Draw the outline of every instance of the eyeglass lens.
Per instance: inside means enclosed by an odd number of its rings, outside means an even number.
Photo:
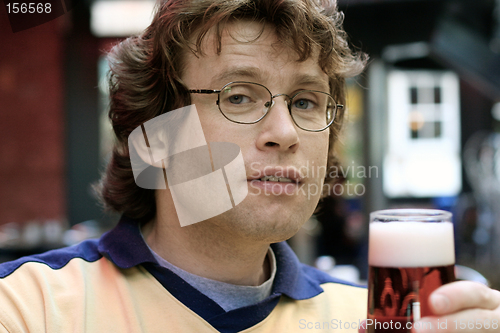
[[[253,123],[258,121],[264,117],[272,105],[272,96],[268,89],[258,84],[236,82],[225,86],[221,91],[219,95],[219,107],[222,113],[229,119],[236,122],[245,123]],[[294,96],[289,107],[293,119],[298,126],[307,130],[320,130],[330,125],[335,115],[336,105],[332,97],[326,93],[305,90]],[[285,95],[285,97],[288,104],[288,99]]]

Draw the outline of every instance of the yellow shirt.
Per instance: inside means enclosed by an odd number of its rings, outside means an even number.
[[[254,305],[226,312],[210,299],[192,287],[173,273],[157,263],[141,237],[137,222],[123,217],[118,226],[98,240],[89,240],[75,246],[20,259],[0,265],[0,332],[121,332],[249,332],[256,333],[287,332],[358,332],[359,323],[366,317],[367,289],[337,281],[325,274],[300,263],[285,242],[272,245],[277,261],[277,271],[272,293],[266,300]]]

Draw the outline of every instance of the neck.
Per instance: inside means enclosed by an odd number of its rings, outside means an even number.
[[[212,219],[184,227],[181,227],[177,218],[174,207],[166,207],[159,204],[155,218],[144,226],[142,232],[147,243],[156,253],[172,264],[190,273],[210,279],[233,284],[254,286],[259,285],[266,281],[270,275],[270,269],[267,254],[270,243],[247,240],[234,233],[223,225],[218,224],[216,220]],[[168,190],[157,193],[157,201],[166,202],[161,197],[169,194]]]

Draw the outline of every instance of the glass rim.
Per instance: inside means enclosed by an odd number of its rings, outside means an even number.
[[[292,100],[298,95],[305,92],[315,92],[327,95],[336,103],[335,98],[330,94],[332,93],[313,89],[306,89],[300,90],[291,96],[287,94],[278,94],[273,96],[271,91],[264,85],[260,83],[249,81],[233,81],[224,85],[218,92],[220,94],[224,92],[224,88],[234,84],[247,84],[259,86],[265,89],[269,94],[272,98],[279,96],[285,96]]]
[[[405,222],[409,221],[418,222],[452,222],[452,213],[448,211],[433,209],[409,208],[402,208],[400,209],[388,209],[375,211],[370,214],[370,223],[375,222],[396,222],[394,221]]]
[[[274,98],[280,96],[284,96],[288,98],[291,106],[294,99],[298,96],[303,93],[311,92],[318,93],[325,95],[329,97],[333,103],[332,112],[332,119],[325,125],[321,127],[317,128],[310,128],[302,125],[300,120],[298,120],[294,117],[294,113],[289,106],[290,115],[294,123],[300,128],[306,131],[313,132],[320,132],[331,126],[337,118],[337,114],[338,108],[343,106],[336,103],[335,99],[330,93],[321,91],[313,90],[302,90],[298,92],[292,96],[288,96],[287,94],[282,94],[272,95],[271,91],[267,87],[262,84],[254,82],[246,81],[233,81],[224,85],[218,92],[218,99],[217,103],[219,110],[225,118],[232,122],[242,124],[254,124],[262,120],[268,114],[270,109],[274,103]],[[235,84],[246,84],[258,86],[264,89],[269,94],[270,100],[265,103],[271,102],[271,105],[268,106],[266,112],[262,116],[255,120],[247,121],[236,120],[231,118],[227,113],[223,111],[223,108],[220,102],[220,96],[224,93],[224,89],[229,86]],[[325,111],[325,115],[329,114],[328,113],[328,107]]]

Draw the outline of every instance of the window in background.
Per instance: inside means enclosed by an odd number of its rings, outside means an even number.
[[[461,188],[459,82],[457,75],[449,71],[414,70],[410,71],[393,70],[388,73],[388,148],[386,152],[384,161],[383,180],[384,192],[389,197],[423,197],[452,196],[458,194]]]
[[[124,1],[114,0],[97,0],[92,3],[91,10],[91,29],[93,34],[98,37],[127,37],[134,34],[137,34],[144,30],[151,22],[155,4],[155,0],[142,0],[138,1],[128,0]]]

